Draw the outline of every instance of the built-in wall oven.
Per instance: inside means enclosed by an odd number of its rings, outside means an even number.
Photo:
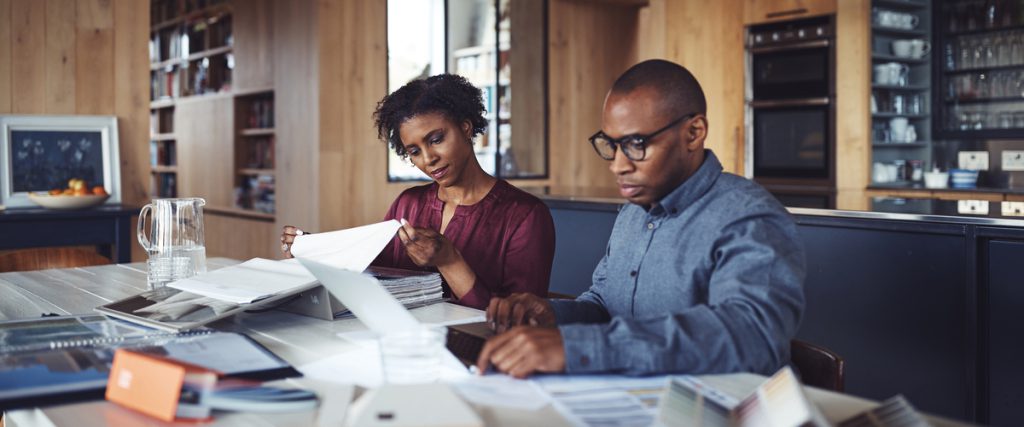
[[[764,186],[788,206],[833,208],[835,204],[835,110],[834,106],[835,80],[834,26],[831,16],[803,20],[752,26],[747,30],[747,151],[746,174]]]

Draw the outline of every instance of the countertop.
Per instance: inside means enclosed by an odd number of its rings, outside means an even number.
[[[870,197],[867,204],[869,208],[862,210],[816,209],[810,208],[786,207],[793,215],[915,221],[1016,227],[1024,228],[1024,202],[955,201],[934,199],[910,199],[886,197]],[[595,211],[616,211],[627,201],[620,196],[616,188],[596,187],[525,187],[523,189],[543,200],[552,208],[596,210]]]

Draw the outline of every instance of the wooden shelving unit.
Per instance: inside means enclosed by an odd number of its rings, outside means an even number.
[[[274,94],[272,90],[250,92],[236,97],[234,103],[235,127],[235,208],[252,210],[272,215],[275,209],[274,201],[275,183],[275,163]]]

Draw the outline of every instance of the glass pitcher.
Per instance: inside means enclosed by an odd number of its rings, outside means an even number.
[[[202,206],[206,205],[203,198],[175,198],[173,199],[156,199],[142,208],[139,215],[137,234],[138,241],[148,254],[147,267],[147,281],[150,289],[160,288],[171,282],[206,272],[206,260]],[[146,216],[151,216],[149,233],[146,233]]]

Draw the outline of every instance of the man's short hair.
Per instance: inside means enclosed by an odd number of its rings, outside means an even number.
[[[652,59],[634,65],[619,77],[612,86],[612,92],[622,94],[628,93],[643,87],[654,89],[660,96],[667,115],[673,118],[692,113],[706,114],[706,101],[702,88],[694,76],[683,66],[666,60]]]

